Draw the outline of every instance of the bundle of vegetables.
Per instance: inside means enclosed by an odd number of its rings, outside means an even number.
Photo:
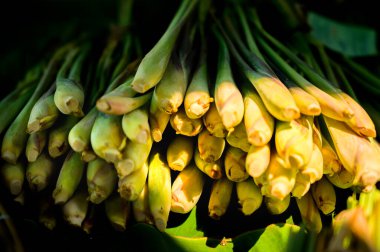
[[[129,218],[133,214],[135,221],[153,224],[161,231],[165,230],[171,212],[184,214],[190,212],[197,204],[207,183],[212,185],[208,206],[209,217],[219,220],[226,212],[235,189],[243,215],[251,215],[265,203],[267,214],[279,215],[288,209],[291,198],[295,198],[303,222],[309,231],[319,233],[322,228],[321,214],[328,215],[334,212],[336,203],[336,188],[366,192],[371,192],[380,178],[380,151],[372,118],[378,117],[376,110],[370,117],[355,95],[356,86],[351,86],[346,74],[351,69],[350,74],[379,83],[379,79],[351,60],[346,59],[343,69],[326,49],[303,34],[299,34],[299,39],[308,50],[294,52],[264,29],[255,10],[237,4],[214,8],[209,1],[183,0],[168,28],[151,50],[140,60],[131,60],[139,56],[134,34],[124,27],[112,30],[100,56],[93,48],[91,38],[76,39],[57,49],[48,63],[39,65],[31,70],[13,92],[0,102],[0,132],[4,132],[0,156],[4,161],[0,170],[2,183],[16,199],[21,200],[26,190],[42,195],[39,221],[52,230],[56,224],[56,216],[52,213],[57,204],[61,209],[64,219],[71,224],[90,231],[94,205],[104,204],[107,217],[116,229],[125,230]],[[132,5],[128,0],[127,20],[126,25],[130,24]],[[210,45],[217,46],[217,55],[212,54],[213,49]],[[378,85],[372,85],[371,89],[380,90]],[[97,59],[96,65],[92,65],[93,58]]]

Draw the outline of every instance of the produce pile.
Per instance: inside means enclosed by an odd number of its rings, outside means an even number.
[[[138,39],[131,29],[133,10],[133,1],[125,1],[123,23],[110,29],[106,42],[91,34],[84,34],[56,48],[54,52],[26,73],[25,77],[0,103],[1,156],[3,160],[0,170],[2,184],[17,201],[23,202],[29,193],[41,196],[39,221],[49,229],[54,229],[57,217],[52,209],[60,207],[64,220],[89,232],[94,205],[104,204],[107,217],[117,230],[126,230],[128,219],[153,224],[160,232],[166,229],[170,212],[188,214],[197,204],[207,181],[212,181],[208,210],[209,217],[218,220],[225,214],[236,186],[237,199],[243,215],[251,215],[265,203],[268,214],[279,215],[288,209],[291,197],[295,198],[303,223],[310,232],[320,232],[323,226],[321,215],[333,214],[336,204],[336,188],[365,192],[372,192],[380,178],[380,146],[376,139],[376,126],[380,125],[376,104],[369,99],[363,104],[359,93],[380,94],[380,79],[354,60],[330,51],[306,33],[296,32],[293,41],[282,42],[266,30],[253,6],[223,3],[215,6],[209,1],[183,0],[165,32],[149,52],[141,52]]]

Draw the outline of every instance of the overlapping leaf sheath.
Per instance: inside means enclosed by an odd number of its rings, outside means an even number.
[[[210,107],[206,114],[201,118],[203,118],[203,122],[208,131],[214,136],[223,138],[227,135],[227,131],[222,121],[222,119],[217,110],[215,103],[211,103]]]
[[[180,172],[174,181],[171,190],[172,194],[171,207],[171,211],[178,213],[188,213],[194,208],[198,201],[201,196],[205,182],[205,178],[203,173],[194,165],[190,165]]]
[[[86,216],[89,204],[87,200],[88,195],[85,189],[81,188],[77,191],[76,191],[72,198],[71,198],[62,206],[62,210],[64,218],[68,223],[72,225],[77,227],[81,227],[82,223],[84,220]]]
[[[95,204],[99,204],[109,197],[116,187],[117,185],[117,175],[113,165],[100,158],[96,158],[89,162],[87,168],[87,172],[86,176],[89,198],[88,200]]]
[[[283,213],[288,209],[290,202],[290,195],[288,195],[282,200],[272,197],[264,197],[264,202],[268,210],[271,214],[278,215]]]
[[[198,118],[194,119],[189,118],[186,114],[184,108],[180,108],[177,112],[171,115],[170,119],[170,123],[172,127],[176,132],[176,134],[179,134],[187,136],[195,136],[199,134],[203,128],[203,126],[202,119]]]
[[[150,212],[149,203],[149,199],[148,184],[146,183],[138,198],[130,204],[132,204],[132,209],[134,217],[137,222],[141,222],[151,224],[153,224],[153,218]]]
[[[211,193],[208,205],[209,216],[214,219],[218,219],[225,214],[230,203],[231,196],[234,183],[225,177],[222,178],[214,181],[212,186]]]
[[[243,151],[241,149],[230,146],[227,146],[226,151],[224,158],[224,161],[225,173],[228,179],[235,182],[240,182],[246,180],[249,176],[249,175],[246,170],[245,166],[245,162],[247,154]]]
[[[71,198],[78,186],[80,182],[84,172],[84,163],[81,159],[80,154],[72,151],[70,151],[66,157],[59,174],[57,181],[56,186],[53,192],[53,197],[56,204],[62,204],[66,202]]]
[[[44,189],[51,184],[54,183],[53,178],[55,177],[57,170],[57,165],[52,158],[49,157],[46,153],[42,153],[37,159],[36,161],[29,163],[26,169],[26,177],[30,188],[34,191],[38,192]]]
[[[314,202],[313,198],[310,192],[298,199],[296,198],[297,205],[301,215],[303,222],[309,231],[318,233],[321,231],[322,227],[322,222],[320,214],[317,207]]]
[[[226,140],[231,146],[238,148],[245,152],[248,152],[250,148],[251,144],[248,141],[246,129],[243,122],[240,123],[240,124],[235,127],[234,131],[228,133]]]
[[[116,163],[118,161],[122,160],[122,151],[126,145],[126,138],[123,132],[121,122],[121,117],[113,115],[108,115],[101,113],[99,113],[95,121],[91,131],[91,144],[92,148],[96,154],[100,157],[104,159],[108,162]]]
[[[335,190],[333,186],[326,178],[322,178],[322,179],[313,184],[311,188],[311,192],[314,200],[317,206],[324,214],[328,214],[334,211],[335,210],[336,200],[336,195]]]
[[[247,155],[245,163],[245,167],[248,174],[254,178],[258,178],[258,177],[262,176],[267,169],[270,161],[270,148],[269,144],[267,144],[263,146],[257,146],[251,145],[251,146]]]
[[[371,190],[380,177],[380,171],[379,167],[380,159],[380,154],[378,146],[376,144],[375,140],[359,136],[349,128],[346,124],[324,116],[324,121],[325,121],[333,142],[336,151],[341,162],[346,170],[354,175],[354,185],[362,186],[364,190]]]
[[[221,178],[223,174],[222,169],[223,171],[222,160],[220,159],[216,160],[216,161],[211,163],[207,162],[200,157],[200,154],[198,148],[195,148],[194,153],[194,161],[196,166],[203,172],[211,178],[214,179],[219,179]]]
[[[24,181],[25,177],[25,168],[23,163],[21,162],[14,164],[4,163],[1,168],[0,171],[1,176],[1,180],[4,186],[9,190],[12,195],[19,195],[22,191]]]
[[[142,144],[147,142],[149,139],[151,134],[150,131],[149,121],[148,120],[149,116],[148,111],[148,107],[144,106],[144,107],[139,108],[132,111],[124,115],[122,119],[122,128],[124,133],[127,137],[129,140],[140,143]]]
[[[29,162],[34,162],[42,152],[47,142],[47,132],[45,131],[41,131],[34,133],[30,134],[30,135],[27,141],[25,152],[26,157]]]
[[[198,136],[198,150],[200,154],[200,158],[209,163],[212,163],[221,158],[223,152],[225,147],[225,141],[223,138],[219,138],[212,135],[206,130],[203,130]]]
[[[143,189],[147,179],[148,173],[148,164],[144,163],[142,167],[139,169],[124,177],[119,179],[118,190],[119,193],[122,198],[129,201],[133,201],[137,199],[141,193]]]
[[[48,147],[48,151],[50,156],[54,158],[58,157],[62,155],[69,149],[68,136],[71,129],[78,121],[79,120],[75,117],[73,116],[69,116],[65,118],[62,118],[62,121],[58,121],[60,124],[50,130],[49,134]]]
[[[252,179],[247,179],[247,180],[236,183],[236,190],[239,204],[244,215],[250,215],[254,212],[261,206],[263,199],[263,197],[259,189]]]
[[[176,136],[170,143],[167,149],[167,161],[170,168],[174,170],[181,171],[190,163],[193,157],[194,149],[194,141],[192,138],[183,136]]]
[[[160,231],[164,231],[167,225],[167,223],[171,206],[171,199],[172,195],[171,190],[171,181],[170,168],[164,160],[163,155],[157,152],[151,155],[149,165],[148,180],[149,206],[155,225]]]

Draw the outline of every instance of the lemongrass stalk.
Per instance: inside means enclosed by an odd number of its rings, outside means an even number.
[[[276,148],[278,155],[284,159],[286,167],[290,167],[299,168],[305,165],[309,162],[313,148],[313,133],[312,129],[313,121],[313,117],[302,116],[301,118],[287,122],[283,122],[279,121],[276,125],[275,142]]]
[[[216,137],[224,138],[227,134],[227,130],[223,124],[221,116],[219,114],[216,106],[215,103],[211,103],[209,109],[206,114],[202,117],[204,125],[210,133]]]
[[[294,167],[289,168],[285,167],[285,163],[283,159],[275,152],[270,155],[271,156],[269,165],[264,175],[266,182],[261,189],[263,195],[278,199],[283,200],[290,194],[295,184],[297,169]]]
[[[62,207],[63,216],[66,221],[71,225],[75,226],[76,227],[81,227],[82,223],[84,220],[86,216],[89,204],[87,200],[88,195],[85,189],[81,188],[79,190],[74,193],[73,197],[70,198]]]
[[[45,131],[41,131],[34,133],[30,134],[26,144],[25,154],[27,158],[28,162],[34,162],[42,152],[46,144],[47,140],[47,132]]]
[[[99,113],[93,125],[91,132],[91,145],[95,153],[100,157],[104,159],[108,162],[116,163],[122,159],[122,152],[126,145],[127,140],[123,132],[121,124],[121,116],[109,115],[103,113]]]
[[[9,190],[11,194],[15,196],[20,194],[22,190],[25,177],[25,168],[23,163],[20,162],[15,164],[4,163],[1,168],[0,171],[2,182],[3,185]]]
[[[172,114],[170,117],[170,123],[172,127],[176,132],[176,134],[180,134],[186,136],[195,136],[199,134],[203,128],[203,126],[202,119],[198,118],[194,119],[189,118],[185,112],[184,108],[182,106],[177,112]]]
[[[348,95],[344,93],[341,94],[341,95],[348,105],[354,112],[355,116],[345,121],[347,125],[359,135],[365,137],[376,137],[376,131],[375,126],[372,120],[364,108],[356,101],[351,97]]]
[[[150,130],[148,110],[149,109],[145,106],[140,108],[136,109],[131,112],[124,115],[122,119],[122,128],[124,133],[127,137],[130,140],[142,144],[147,142],[151,135]]]
[[[298,171],[296,175],[296,179],[295,184],[292,190],[291,194],[293,197],[300,198],[302,197],[309,191],[311,184],[310,180],[308,175],[303,174],[302,172]]]
[[[57,180],[56,186],[53,192],[53,197],[56,204],[62,204],[66,202],[71,198],[78,186],[81,180],[82,176],[84,172],[84,164],[79,155],[81,154],[70,151],[67,156],[63,164]]]
[[[26,169],[26,178],[29,184],[30,189],[33,191],[39,192],[43,190],[53,183],[53,177],[57,171],[57,167],[52,158],[49,157],[46,153],[42,153],[37,159],[36,161],[29,163]]]
[[[377,164],[380,163],[380,150],[374,140],[362,137],[358,135],[353,131],[344,123],[325,117],[323,117],[332,139],[336,151],[340,160],[347,171],[355,175],[354,185],[360,185],[365,190],[370,190],[380,178],[380,170]]]
[[[264,202],[269,212],[274,215],[278,215],[283,213],[289,208],[290,202],[290,195],[288,195],[282,200],[277,199],[279,198],[266,197],[264,198]]]
[[[9,127],[3,138],[2,145],[1,154],[2,158],[8,162],[12,163],[16,163],[21,153],[23,152],[28,135],[26,131],[27,129],[28,121],[30,113],[34,105],[41,96],[45,90],[52,81],[56,72],[59,63],[63,57],[67,50],[73,45],[69,44],[59,49],[53,56],[45,69],[44,73],[39,82],[33,94],[27,103],[19,114]]]
[[[148,174],[148,165],[146,161],[141,168],[124,177],[120,179],[119,180],[118,187],[118,191],[121,197],[126,200],[131,201],[137,200],[146,183]]]
[[[115,165],[119,178],[121,179],[126,176],[127,176],[133,172],[138,170],[142,168],[144,163],[147,161],[153,144],[152,138],[150,136],[145,143],[137,143],[129,140],[123,153],[122,160],[117,162]]]
[[[89,46],[83,48],[81,53],[79,47],[77,50],[73,50],[68,54],[66,59],[57,76],[56,83],[56,90],[54,94],[54,101],[57,107],[61,113],[66,114],[72,115],[80,117],[84,115],[82,110],[84,101],[84,92],[83,88],[81,84],[81,74],[84,62],[87,56],[89,51]]]
[[[154,95],[156,96],[158,103],[158,108],[165,113],[172,114],[176,112],[183,102],[187,86],[187,80],[186,71],[180,63],[174,62],[174,60],[171,60],[168,65],[164,75],[161,80],[156,86],[154,90]]]
[[[198,148],[195,148],[194,153],[194,160],[195,164],[198,168],[200,170],[211,178],[214,179],[219,179],[221,178],[223,174],[222,170],[223,170],[221,159],[214,161],[216,162],[210,163],[209,163],[203,160],[200,156],[200,154]]]
[[[251,145],[251,146],[247,155],[245,163],[245,167],[248,174],[254,178],[257,178],[263,175],[267,169],[270,161],[270,146],[271,145],[267,144],[262,146],[257,146]]]
[[[212,186],[208,207],[209,216],[214,219],[218,220],[219,219],[225,214],[230,203],[231,196],[234,183],[225,177],[214,181]]]
[[[311,83],[307,80],[301,75],[297,72],[286,62],[272,49],[261,39],[257,39],[261,44],[262,48],[266,51],[267,54],[286,75],[293,80],[295,84],[296,84],[307,92],[315,98],[316,98],[321,108],[321,113],[334,119],[343,121],[350,118],[354,115],[352,110],[348,107],[346,103],[341,100],[339,100],[334,97]]]
[[[321,150],[320,150],[316,144],[313,144],[313,149],[311,155],[310,160],[305,166],[300,168],[300,171],[309,178],[310,182],[313,183],[319,180],[323,177],[323,158]]]
[[[312,232],[318,233],[321,231],[322,227],[322,221],[318,209],[315,204],[312,196],[310,192],[298,199],[296,198],[297,205],[301,215],[302,220],[308,230]]]
[[[236,188],[238,200],[239,205],[241,206],[241,210],[244,215],[250,215],[254,213],[261,205],[263,200],[263,196],[261,194],[260,190],[257,186],[252,179],[247,179],[247,180],[236,183]]]
[[[52,85],[50,89],[40,97],[40,98],[34,105],[30,113],[27,127],[27,131],[29,134],[50,128],[55,122],[58,119],[59,111],[55,105],[54,100],[53,91],[56,85]]]
[[[235,83],[232,74],[230,62],[230,58],[227,46],[223,40],[224,39],[219,38],[219,56],[218,61],[217,74],[215,83],[214,94],[215,104],[219,114],[225,127],[227,131],[231,131],[243,120],[244,110],[244,104],[242,95]]]
[[[55,127],[49,132],[48,149],[49,155],[54,158],[58,157],[62,155],[69,149],[68,136],[70,131],[74,125],[78,122],[78,118],[73,116],[67,116],[66,118],[62,118],[63,120],[64,121],[59,121],[60,124]]]
[[[355,176],[342,167],[343,168],[339,171],[330,176],[326,176],[327,179],[335,186],[342,189],[346,189],[352,187],[353,185],[354,180]]]
[[[235,127],[234,131],[228,133],[226,140],[231,146],[238,148],[245,152],[248,152],[250,148],[251,144],[248,141],[247,134],[245,126],[243,122],[240,123],[240,124]]]
[[[118,231],[125,231],[128,222],[130,218],[131,211],[130,202],[126,201],[116,194],[115,194],[108,198],[105,202],[105,212],[107,217],[114,229]]]
[[[133,89],[140,93],[144,93],[148,90],[157,85],[163,76],[168,64],[177,39],[182,27],[183,26],[196,5],[197,5],[198,1],[184,0],[181,5],[177,11],[169,26],[163,35],[160,39],[155,45],[144,57],[138,68],[132,84]]]
[[[191,161],[193,157],[194,147],[194,143],[192,138],[183,136],[176,136],[169,144],[168,148],[167,149],[167,161],[170,168],[177,171],[182,171]]]
[[[206,57],[206,53],[204,47],[205,41],[203,41],[202,46],[203,46],[201,51],[200,60],[196,70],[187,89],[184,100],[184,108],[187,116],[192,119],[200,118],[208,112],[210,105],[213,101],[213,99],[210,95],[208,84],[208,78]]]
[[[225,173],[228,179],[235,182],[240,182],[246,180],[249,176],[245,168],[245,163],[247,155],[248,154],[238,148],[232,147],[233,146],[229,146],[226,148],[226,152],[224,157],[224,161]]]
[[[225,141],[223,138],[219,138],[212,135],[205,129],[198,136],[198,150],[200,154],[201,159],[209,163],[212,163],[221,158],[222,155],[225,147]]]
[[[318,121],[314,121],[312,128],[313,134],[312,139],[313,137],[313,143],[317,145],[320,150],[322,151],[322,145],[323,145],[322,141],[323,136],[320,130],[319,124]]]
[[[180,172],[174,181],[172,187],[171,192],[172,190],[171,210],[172,212],[185,214],[191,211],[195,206],[200,199],[205,181],[205,178],[202,172],[194,165],[190,165]]]
[[[325,174],[329,176],[332,176],[337,173],[342,169],[342,164],[338,157],[336,152],[332,147],[326,138],[322,136],[322,148],[321,150],[323,158],[323,174]]]
[[[68,138],[69,143],[71,148],[75,151],[78,152],[82,152],[86,150],[90,147],[90,140],[92,128],[98,114],[98,111],[94,108],[93,108],[75,125],[72,128],[69,133]]]
[[[28,100],[32,95],[33,91],[33,87],[28,87],[26,91],[21,91],[17,89],[15,90],[2,100],[1,99],[0,106],[0,111],[6,111],[6,113],[0,113],[0,134],[7,128],[12,121],[22,109],[25,104],[26,104]]]
[[[152,92],[142,95],[136,96],[136,92],[132,89],[131,84],[132,80],[130,77],[126,82],[122,84],[111,92],[107,93],[97,100],[96,105],[97,109],[102,112],[109,114],[118,115],[122,115],[130,112],[142,106],[151,99]]]
[[[149,205],[150,211],[153,217],[154,224],[159,231],[164,231],[167,225],[167,223],[171,206],[171,180],[170,169],[164,159],[163,155],[157,153],[153,153],[150,159],[149,166],[148,183],[149,201]]]
[[[261,60],[255,55],[244,50],[246,59],[248,59],[250,64],[248,65],[239,54],[226,33],[219,23],[219,28],[223,34],[231,52],[235,59],[240,69],[255,88],[270,114],[276,118],[283,121],[287,121],[298,118],[300,115],[299,109],[296,105],[294,100],[286,86],[277,78],[267,64]],[[219,39],[222,40],[219,34]],[[252,69],[253,66],[256,69]],[[281,99],[277,98],[281,96]]]
[[[134,217],[136,221],[137,222],[141,222],[149,224],[153,224],[153,218],[150,212],[149,205],[149,199],[148,184],[146,183],[138,198],[130,204],[132,204],[132,209]]]
[[[86,174],[87,185],[89,197],[88,200],[95,204],[99,204],[109,197],[116,187],[117,185],[117,175],[115,170],[112,164],[108,163],[99,157],[88,163]]]
[[[110,87],[112,84],[107,87],[107,84],[112,73],[112,69],[114,61],[113,55],[122,38],[126,31],[123,27],[119,27],[113,26],[111,32],[107,40],[107,42],[98,61],[95,74],[95,79],[98,83],[97,88],[92,90],[92,92],[89,98],[89,104],[95,104],[96,101],[102,93],[109,91]]]
[[[155,92],[153,92],[153,95],[151,99],[149,111],[149,122],[151,127],[151,131],[152,137],[155,142],[159,142],[162,140],[162,136],[168,124],[170,119],[170,115],[160,110],[159,107],[157,96],[156,97]]]
[[[257,146],[263,146],[267,144],[271,139],[273,135],[274,131],[274,119],[272,115],[268,112],[262,100],[258,94],[250,87],[243,88],[244,100],[244,124],[246,129],[248,141],[251,144]]]
[[[322,213],[326,215],[331,213],[335,210],[336,200],[336,194],[333,186],[326,178],[322,178],[322,179],[318,181],[311,186],[311,191],[312,195],[317,207],[322,211]]]

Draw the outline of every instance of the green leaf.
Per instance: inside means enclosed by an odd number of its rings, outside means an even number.
[[[196,215],[197,207],[194,207],[185,221],[185,222],[180,225],[170,228],[166,228],[166,233],[176,236],[193,237],[202,237],[204,236],[204,232],[197,230],[197,222]]]
[[[311,11],[308,15],[308,22],[311,27],[311,36],[323,43],[327,47],[333,50],[352,57],[357,56],[368,56],[377,54],[377,35],[375,30],[365,27],[356,26],[338,22],[334,20],[325,17]]]

